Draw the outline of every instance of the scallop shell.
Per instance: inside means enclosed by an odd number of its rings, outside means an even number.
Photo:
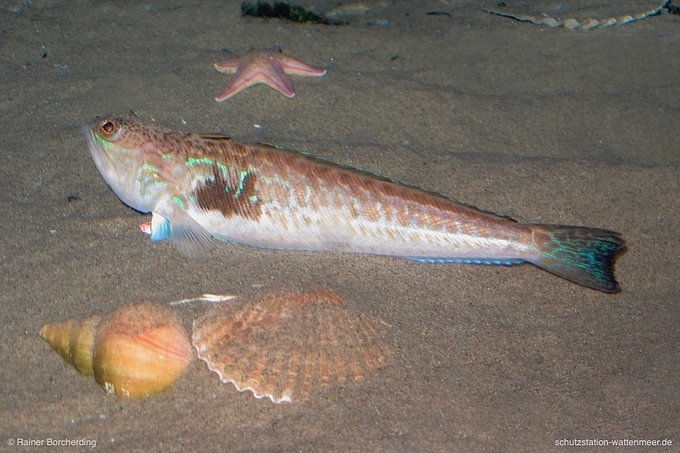
[[[95,380],[109,392],[133,398],[145,397],[165,390],[183,373],[193,358],[193,352],[187,332],[179,319],[168,306],[150,302],[139,302],[121,307],[102,317],[95,315],[83,319],[47,324],[40,331],[41,336],[83,375],[94,375]]]
[[[217,373],[223,382],[232,382],[239,391],[251,390],[257,398],[269,397],[275,404],[305,398],[314,387],[331,383],[360,380],[386,363],[389,352],[381,340],[381,334],[372,320],[343,306],[340,296],[327,287],[315,287],[307,291],[286,288],[261,291],[250,297],[240,297],[196,319],[193,325],[193,343],[198,352],[198,356],[208,364],[209,369]]]

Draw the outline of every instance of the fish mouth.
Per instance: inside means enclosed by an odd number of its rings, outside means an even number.
[[[95,138],[95,129],[96,125],[93,123],[86,123],[81,130],[87,141],[88,148],[97,168],[103,176],[114,170],[115,172],[115,164],[112,158],[101,143]]]
[[[101,123],[108,117],[99,117],[84,125],[81,130],[86,139],[88,147],[95,165],[101,176],[118,197],[127,205],[141,212],[149,212],[150,209],[147,202],[140,193],[140,184],[137,178],[139,166],[134,158],[134,150],[129,150],[115,142],[104,139],[99,130]]]

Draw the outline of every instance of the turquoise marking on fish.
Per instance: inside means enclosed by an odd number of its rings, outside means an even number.
[[[181,198],[177,196],[173,196],[172,199],[173,202],[183,210],[186,210],[185,204],[182,198]]]
[[[261,248],[374,254],[431,263],[461,263],[495,265],[531,264],[576,283],[605,292],[617,292],[620,288],[614,276],[615,260],[625,249],[625,242],[617,232],[589,227],[521,223],[458,202],[453,199],[368,172],[336,164],[304,154],[264,145],[241,144],[222,136],[180,133],[119,116],[108,116],[94,121],[83,128],[94,161],[103,177],[123,202],[140,211],[152,213],[151,237],[154,241],[168,239],[186,256],[199,257],[211,250],[212,238]]]
[[[243,190],[245,180],[248,175],[248,171],[241,171],[240,174],[239,184],[236,192],[235,195],[237,197],[240,195]]]
[[[510,266],[522,264],[526,261],[520,260],[508,260],[504,261],[500,260],[489,260],[467,259],[444,260],[428,259],[416,259],[415,261],[424,263],[435,264],[446,264],[453,263],[462,264],[485,265],[496,266],[500,265],[505,266]]]
[[[160,170],[159,169],[157,166],[153,165],[146,163],[148,164],[144,164],[141,166],[142,170],[146,171],[147,172],[156,173]]]
[[[220,171],[221,175],[223,178],[227,178],[228,176],[228,170],[227,166],[219,162],[217,162],[215,163]]]
[[[198,164],[211,165],[215,164],[213,160],[209,158],[198,158],[190,157],[186,162],[187,166],[191,167]]]

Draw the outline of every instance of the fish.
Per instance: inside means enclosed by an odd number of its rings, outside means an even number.
[[[577,284],[608,293],[621,291],[614,274],[616,258],[627,249],[621,233],[604,229],[579,226],[523,223],[479,209],[446,196],[360,169],[335,163],[312,155],[265,144],[241,143],[225,135],[181,132],[131,116],[105,115],[84,125],[83,129],[94,163],[104,179],[123,203],[140,212],[152,214],[148,232],[152,241],[169,240],[184,256],[200,259],[210,252],[216,240],[268,249],[354,253],[387,256],[426,263],[456,263],[498,265],[530,264]]]

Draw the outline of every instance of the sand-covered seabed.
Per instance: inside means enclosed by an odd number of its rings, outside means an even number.
[[[665,14],[629,25],[590,32],[547,29],[485,14],[476,1],[456,1],[450,7],[439,1],[378,3],[371,14],[383,25],[324,26],[240,17],[239,2],[34,1],[32,9],[17,1],[19,12],[0,11],[0,116],[1,308],[0,313],[0,451],[27,451],[6,440],[88,439],[96,441],[96,451],[300,451],[413,452],[680,451],[679,352],[680,342],[680,170],[680,16]],[[630,248],[617,265],[622,294],[609,295],[577,286],[527,265],[508,268],[425,264],[368,256],[263,251],[223,243],[205,261],[187,261],[166,243],[151,243],[136,225],[149,219],[122,204],[97,172],[79,128],[97,114],[130,112],[183,130],[226,133],[240,140],[273,143],[394,177],[522,221],[587,225],[621,231]],[[109,310],[141,298],[168,302],[205,293],[244,293],[255,284],[276,284],[297,278],[328,284],[352,305],[390,324],[387,340],[394,350],[390,367],[359,384],[330,387],[303,404],[272,404],[224,384],[198,360],[168,393],[131,403],[107,394],[92,380],[79,375],[37,335],[42,323]],[[293,78],[296,100],[263,86],[251,88],[222,104],[212,101],[229,79],[213,69],[212,62],[275,44],[308,63],[329,68],[326,79]],[[562,439],[671,439],[674,447],[603,447],[580,449],[554,446]],[[202,307],[193,305],[180,311],[187,325]]]

